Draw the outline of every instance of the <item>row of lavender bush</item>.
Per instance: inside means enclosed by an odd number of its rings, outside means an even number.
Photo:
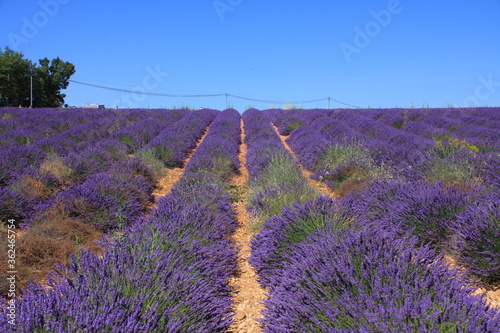
[[[337,195],[343,196],[345,192],[375,178],[391,179],[396,177],[390,169],[375,161],[373,151],[367,148],[365,144],[368,140],[339,122],[326,116],[325,110],[310,110],[302,112],[294,111],[287,118],[285,110],[266,110],[270,118],[274,120],[280,133],[289,135],[286,141],[293,150],[303,167],[314,173],[312,178],[323,181],[330,189],[336,190]],[[315,124],[321,125],[325,130],[318,131],[314,129]]]
[[[426,164],[428,169],[439,162],[443,167],[448,166],[465,169],[473,167],[477,177],[470,187],[465,187],[444,177],[438,177],[426,180],[445,182],[429,184],[421,179],[409,178],[414,181],[410,183],[389,182],[380,183],[384,178],[382,173],[378,172],[371,179],[379,182],[364,191],[352,202],[358,205],[357,214],[363,216],[359,210],[359,203],[367,204],[372,215],[363,217],[364,224],[404,232],[411,230],[423,242],[429,242],[439,249],[452,249],[459,262],[467,267],[469,272],[489,283],[495,283],[498,279],[500,266],[497,236],[499,231],[496,225],[499,217],[493,213],[483,220],[477,218],[473,224],[471,218],[457,217],[457,213],[465,209],[469,203],[479,211],[491,211],[497,206],[494,197],[499,187],[499,170],[498,157],[489,152],[483,153],[471,151],[470,146],[463,144],[454,146],[452,140],[451,145],[433,147]],[[306,125],[302,125],[291,132],[288,141],[306,167],[323,176],[325,173],[320,162],[323,155],[327,154],[328,141]],[[430,122],[435,111],[437,117],[445,118],[441,114],[452,113],[452,110],[441,110],[418,111],[412,110],[408,113],[401,110],[377,110],[362,113],[373,119],[383,119],[393,126],[403,120],[402,129],[407,124],[418,119]],[[476,124],[483,126],[490,125],[492,130],[499,136],[499,129],[488,121],[498,116],[498,109],[469,110],[453,113],[456,119],[462,119],[461,126],[467,128],[466,120],[475,120]],[[329,124],[322,111],[293,112],[292,121],[285,117],[283,111],[272,110],[276,119],[285,132],[288,124],[303,121],[307,123],[308,116],[318,123]],[[330,175],[342,176],[342,171],[352,171],[342,164]],[[473,165],[457,165],[456,160],[465,156]],[[349,166],[363,164],[352,160]],[[333,178],[327,175],[322,179],[328,181]],[[331,119],[330,124],[337,124],[338,120]],[[474,237],[470,236],[473,229],[476,233]],[[485,147],[489,141],[481,141]],[[475,111],[476,116],[467,115]],[[481,197],[475,194],[483,191]],[[344,136],[350,131],[342,131]],[[490,262],[489,268],[484,262]],[[477,116],[480,110],[482,117]],[[472,256],[476,256],[476,260],[472,260]],[[472,191],[479,186],[479,190]],[[379,201],[374,201],[377,196]],[[315,140],[319,143],[314,145]]]
[[[89,121],[93,118],[97,117],[99,113],[80,110],[80,112],[63,112],[52,109],[37,109],[36,113],[21,116],[14,118],[4,116],[0,121],[0,150],[18,146],[31,144],[37,141],[65,131],[75,126]],[[101,116],[107,112],[100,112]]]
[[[232,109],[219,113],[203,142],[196,151],[186,169],[185,174],[169,195],[160,200],[156,209],[144,220],[125,230],[123,236],[110,240],[102,257],[86,251],[74,257],[68,269],[60,267],[61,273],[54,273],[53,289],[46,290],[39,285],[32,285],[17,302],[17,332],[45,331],[62,332],[76,331],[96,332],[225,332],[232,322],[232,305],[227,280],[236,270],[236,251],[230,237],[236,225],[234,211],[227,193],[221,187],[228,177],[237,171],[238,165],[229,162],[221,164],[215,161],[237,161],[239,134],[239,114]],[[6,315],[8,310],[4,308],[1,327],[9,328]],[[205,181],[208,173],[212,178],[210,182]],[[224,173],[218,168],[225,167]]]
[[[268,332],[481,332],[497,332],[500,328],[500,319],[497,310],[488,307],[480,295],[472,296],[473,289],[465,286],[459,271],[448,267],[440,257],[436,258],[434,250],[426,246],[420,246],[416,238],[395,236],[365,231],[339,233],[330,229],[324,229],[310,236],[303,242],[289,249],[279,282],[270,293],[266,306],[264,323]]]
[[[115,131],[118,130],[126,124],[125,118],[113,113],[105,113],[101,117],[85,123],[73,127],[65,131],[37,141],[33,144],[8,148],[0,151],[0,185],[4,186],[13,178],[20,173],[25,172],[27,169],[39,167],[48,152],[54,152],[63,155],[81,150],[88,146],[108,137]]]
[[[194,148],[198,140],[200,139],[208,125],[212,122],[219,111],[208,109],[193,111],[188,117],[178,122],[172,130],[166,130],[161,133],[139,151],[140,156],[154,158],[162,162],[165,167],[184,167],[184,160],[187,156],[187,152]]]
[[[9,218],[15,218],[18,222],[24,220],[33,213],[33,206],[53,195],[60,184],[56,176],[44,169],[43,163],[48,160],[49,154],[60,156],[54,152],[62,148],[66,151],[76,150],[80,147],[84,148],[110,135],[111,124],[119,120],[119,116],[108,112],[98,113],[103,119],[101,126],[97,118],[45,139],[40,140],[33,144],[11,148],[0,151],[0,195],[2,199],[2,220]],[[69,147],[65,150],[64,143],[68,143]],[[48,145],[50,140],[54,146]],[[85,136],[87,131],[91,136]],[[47,151],[42,150],[42,145]],[[74,114],[78,118],[77,113]]]
[[[247,166],[249,173],[249,186],[250,190],[248,210],[256,221],[255,226],[257,230],[261,223],[271,216],[280,213],[282,205],[289,205],[295,202],[303,202],[317,195],[313,189],[306,181],[298,165],[291,154],[286,149],[281,142],[268,117],[261,111],[251,109],[244,112],[242,116],[244,121],[245,137],[245,142],[248,148],[247,153]]]
[[[481,295],[471,296],[474,289],[467,284],[463,272],[448,267],[438,249],[438,244],[448,240],[450,230],[458,236],[451,251],[456,251],[459,263],[469,265],[475,262],[473,274],[485,274],[489,278],[498,278],[499,256],[493,253],[498,246],[498,198],[486,197],[478,205],[469,203],[470,195],[452,190],[445,190],[437,186],[414,188],[414,184],[382,182],[368,188],[362,192],[353,192],[339,202],[323,196],[313,201],[284,208],[281,216],[274,216],[266,221],[252,242],[251,264],[257,269],[261,282],[269,291],[269,298],[265,302],[264,323],[266,332],[293,332],[297,331],[326,332],[496,332],[500,327],[500,315],[497,310],[486,305]],[[470,225],[478,215],[480,220]],[[472,238],[476,242],[466,242]]]
[[[388,125],[402,129],[430,139],[437,137],[449,136],[459,138],[479,147],[480,150],[487,151],[493,148],[498,149],[499,147],[497,130],[500,128],[500,122],[498,119],[498,108],[476,108],[474,109],[438,109],[418,110],[388,109],[374,110],[366,114],[370,118],[375,119]]]
[[[428,244],[439,251],[446,253],[467,269],[467,274],[476,281],[489,287],[500,282],[500,237],[499,192],[485,187],[466,191],[438,183],[382,182],[373,183],[365,189],[351,194],[342,201],[342,205],[350,220],[356,220],[359,226],[383,233],[391,233],[401,236],[409,232],[418,238],[421,244]]]
[[[304,136],[310,136],[311,130],[321,135],[323,139],[337,147],[329,152],[316,148],[319,152],[313,151],[313,155],[317,156],[317,160],[336,152],[342,147],[354,147],[358,154],[365,148],[364,159],[373,160],[377,166],[385,165],[391,168],[384,168],[394,177],[404,177],[411,181],[420,180],[436,181],[443,180],[449,184],[457,185],[464,184],[468,185],[479,182],[498,182],[495,172],[500,168],[498,157],[498,130],[484,126],[483,136],[474,134],[481,130],[477,126],[464,123],[475,109],[465,109],[461,112],[462,122],[452,119],[456,124],[448,128],[462,128],[462,132],[451,132],[444,126],[440,128],[432,125],[435,118],[439,118],[443,110],[435,109],[424,111],[392,110],[342,110],[338,111],[318,110],[295,110],[291,111],[275,110],[268,111],[282,133],[291,133],[289,140],[302,141]],[[338,178],[343,178],[354,170],[369,170],[373,163],[361,165],[359,161],[353,161],[350,166],[340,164],[340,170],[332,170],[321,165],[312,165],[317,176],[327,180],[328,184],[333,187],[338,183]],[[488,113],[484,112],[492,120],[498,109],[490,108]],[[296,146],[299,151],[305,149],[300,142]],[[312,157],[307,157],[310,166]],[[312,151],[308,146],[306,152]],[[325,145],[321,141],[320,148]],[[310,138],[309,146],[313,145]],[[334,180],[328,182],[328,177]],[[376,173],[381,174],[379,169]],[[485,125],[486,121],[480,123]]]
[[[114,133],[111,138],[102,140],[78,152],[74,152],[62,156],[54,152],[46,154],[43,161],[38,168],[18,171],[18,175],[7,186],[0,189],[3,209],[1,214],[6,218],[14,218],[19,221],[30,221],[50,206],[61,201],[68,202],[68,197],[76,196],[74,201],[78,202],[79,210],[75,206],[69,213],[79,217],[85,211],[85,216],[102,215],[102,220],[106,220],[108,215],[101,213],[102,209],[95,209],[97,205],[87,205],[88,200],[99,203],[104,207],[110,205],[115,208],[108,212],[109,216],[115,216],[114,222],[130,216],[126,213],[128,208],[125,189],[130,189],[131,185],[123,187],[122,194],[115,194],[116,199],[111,199],[101,191],[96,190],[88,192],[90,188],[98,188],[84,182],[95,183],[95,177],[100,179],[96,185],[101,181],[115,183],[120,180],[125,183],[130,177],[122,175],[134,170],[130,175],[136,175],[141,174],[148,178],[140,181],[149,183],[148,188],[143,184],[130,193],[138,192],[147,197],[151,194],[151,188],[155,182],[146,166],[141,164],[140,160],[132,160],[126,155],[148,143],[152,136],[159,133],[162,129],[167,128],[185,115],[188,111],[166,111],[152,117],[137,122]],[[144,204],[148,200],[142,199],[140,208],[136,202],[134,211],[140,210],[144,212]],[[116,172],[122,168],[121,176],[112,175],[103,171],[110,169]],[[145,118],[147,111],[143,110],[140,118]],[[74,193],[87,193],[88,195],[77,195]],[[57,195],[65,199],[58,200]],[[137,111],[134,118],[139,118]],[[159,125],[154,126],[152,121]]]
[[[115,112],[109,111],[94,111],[75,109],[68,111],[53,111],[41,109],[31,113],[27,117],[31,117],[37,120],[36,122],[26,120],[27,126],[22,130],[29,136],[28,132],[35,132],[40,128],[51,127],[53,121],[62,126],[65,130],[32,142],[26,142],[22,145],[11,147],[0,151],[1,160],[0,165],[0,185],[5,185],[13,178],[17,177],[27,170],[39,167],[48,154],[56,154],[61,158],[73,153],[78,153],[102,140],[106,139],[116,132],[152,115],[149,110],[139,110]],[[25,116],[13,119],[0,120],[0,125],[10,126],[7,122],[19,119],[24,120]],[[13,131],[8,131],[2,134],[8,136]],[[165,111],[160,111],[160,116]]]
[[[337,201],[322,197],[313,201],[284,208],[281,216],[274,216],[265,222],[261,231],[253,240],[251,263],[259,272],[261,281],[270,292],[263,321],[267,332],[293,332],[297,331],[326,332],[411,332],[415,331],[444,332],[497,332],[500,328],[500,317],[497,310],[488,307],[480,296],[470,296],[474,290],[466,285],[465,276],[457,270],[452,270],[444,263],[441,250],[445,248],[457,258],[459,263],[469,267],[469,273],[487,283],[498,282],[499,248],[498,194],[488,186],[466,191],[436,183],[432,184],[394,181],[378,181]],[[291,146],[297,148],[297,154],[305,166],[315,167],[318,159],[328,146],[323,137],[306,126],[307,120],[296,116],[293,120],[282,119],[283,133],[289,130]],[[326,120],[322,111],[312,110],[311,115],[319,123]],[[353,133],[352,128],[343,133]],[[319,141],[316,147],[313,137]]]
[[[152,193],[157,177],[147,163],[139,158],[133,158],[127,157],[128,147],[118,139],[104,140],[97,149],[91,148],[88,155],[73,156],[73,166],[77,163],[88,168],[74,168],[82,173],[81,174],[85,181],[65,191],[58,194],[51,206],[58,210],[62,210],[70,216],[91,224],[100,231],[120,230],[124,225],[141,217],[147,210],[148,205],[153,201]],[[207,118],[212,119],[213,111],[209,110],[201,110],[197,112],[191,112],[175,123],[175,119],[183,115],[176,112],[171,126],[161,131],[157,137],[162,136],[164,132],[177,137],[189,136],[193,138],[200,137],[207,127]],[[193,147],[183,142],[180,148],[176,142],[165,142],[164,150],[176,150],[180,156],[186,156]],[[189,127],[190,132],[186,133]],[[147,122],[143,125],[148,126]]]
[[[500,111],[494,107],[488,109],[482,109],[483,121],[480,126],[467,122],[473,113],[479,111],[474,109],[457,110],[453,109],[435,109],[422,111],[410,110],[378,110],[370,112],[347,113],[342,113],[346,120],[360,115],[368,118],[375,119],[376,123],[387,123],[391,127],[415,134],[425,139],[432,140],[434,145],[419,157],[417,152],[412,154],[418,158],[412,161],[414,165],[422,161],[421,166],[424,176],[435,180],[436,171],[448,168],[466,168],[473,169],[469,174],[481,177],[481,165],[494,163],[495,151],[500,150],[498,129],[488,127],[489,122],[494,122],[495,115]],[[454,114],[455,118],[448,118],[447,114]],[[394,121],[395,117],[400,119]]]

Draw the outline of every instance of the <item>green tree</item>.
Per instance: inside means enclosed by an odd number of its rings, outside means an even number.
[[[36,82],[38,86],[35,90],[35,99],[34,106],[57,107],[62,106],[64,103],[65,94],[61,93],[61,90],[66,89],[69,84],[69,79],[75,72],[75,66],[71,63],[63,61],[58,57],[51,61],[47,58],[39,60],[40,66],[36,68]]]
[[[12,50],[7,47],[3,52],[0,48],[0,106],[16,106],[20,105],[25,106],[29,106],[30,88],[30,71],[33,67],[32,62],[23,58],[23,54]]]
[[[59,107],[63,105],[66,95],[60,92],[68,87],[70,78],[75,72],[75,66],[68,62],[64,62],[58,57],[50,61],[48,58],[40,59],[38,65],[33,63],[29,60],[24,59],[24,54],[13,51],[6,47],[4,52],[0,48],[0,106],[16,106],[21,105],[25,107],[30,106],[30,98],[31,76],[33,76],[33,107]]]

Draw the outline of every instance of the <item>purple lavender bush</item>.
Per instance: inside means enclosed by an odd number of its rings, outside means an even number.
[[[236,271],[235,248],[231,237],[237,226],[236,217],[228,194],[217,186],[207,184],[191,190],[187,196],[182,189],[174,189],[171,195],[162,198],[158,203],[158,208],[153,211],[145,222],[148,225],[153,225],[167,239],[182,239],[186,244],[196,242],[204,246],[204,251],[209,252],[211,257],[219,264],[225,274],[232,274]]]
[[[91,252],[82,252],[80,256],[74,257],[68,269],[60,268],[60,274],[54,274],[53,280],[48,282],[54,287],[47,291],[40,285],[33,285],[24,293],[23,298],[16,300],[16,332],[30,332],[39,331],[62,332],[78,331],[85,332],[224,332],[230,325],[231,301],[227,285],[223,284],[227,274],[212,257],[205,247],[196,241],[186,243],[187,237],[174,239],[166,237],[153,225],[138,230],[108,248],[101,259]],[[0,324],[3,330],[7,330],[11,327],[4,312]]]
[[[474,277],[478,277],[483,282],[487,284],[494,285],[500,281],[500,197],[496,191],[486,195],[479,201],[458,215],[455,224],[451,227],[456,239],[453,244],[454,253],[458,263],[467,267],[467,273]]]
[[[238,157],[240,140],[240,115],[235,109],[228,109],[219,113],[212,123],[204,140],[197,148],[197,154],[194,154],[185,168],[185,176],[183,180],[191,181],[196,180],[198,185],[211,183],[222,186],[228,182],[230,178],[239,172],[240,164]]]
[[[70,177],[72,182],[77,184],[83,182],[93,175],[108,169],[115,163],[121,160],[125,160],[127,157],[127,145],[115,139],[105,139],[81,151],[69,154],[63,158],[64,163],[71,171]]]
[[[266,115],[262,111],[251,109],[244,112],[242,116],[245,130],[245,142],[248,148],[247,155],[247,166],[249,173],[249,185],[251,189],[249,211],[256,219],[255,227],[257,227],[271,216],[280,213],[283,206],[290,205],[295,202],[305,202],[318,195],[306,181],[299,166],[295,161],[292,155],[287,151]]]
[[[286,260],[290,258],[292,246],[301,243],[311,234],[326,228],[338,231],[339,232],[350,227],[350,223],[341,215],[337,202],[328,197],[321,196],[315,200],[309,201],[303,204],[296,203],[290,207],[283,207],[281,216],[273,216],[265,221],[260,232],[251,240],[252,254],[249,260],[252,265],[257,271],[259,275],[259,281],[268,288],[272,288],[276,285],[279,285],[279,281],[283,268],[286,264]]]
[[[100,173],[91,177],[85,182],[59,194],[54,205],[61,207],[72,217],[78,218],[93,225],[102,232],[124,228],[123,227],[131,220],[139,218],[145,213],[147,205],[152,201],[152,186],[142,177],[124,174]]]
[[[46,155],[43,151],[33,145],[28,146],[14,147],[1,151],[0,152],[0,186],[5,186],[14,179],[25,173],[29,169],[37,168],[44,159]]]
[[[190,150],[195,148],[198,140],[200,139],[207,128],[217,115],[217,111],[208,109],[204,109],[189,113],[179,121],[175,123],[172,127],[165,129],[139,151],[138,157],[145,155],[150,154],[163,163],[165,167],[184,167],[184,161]]]
[[[441,183],[417,183],[393,182],[374,182],[368,187],[362,190],[350,193],[341,201],[341,206],[346,213],[356,220],[360,227],[372,229],[401,235],[411,231],[424,244],[429,243],[440,249],[444,249],[448,244],[452,235],[450,227],[456,219],[458,214],[465,210],[474,199],[474,192],[465,192],[453,187],[443,187]]]
[[[469,144],[465,141],[455,140],[443,141],[439,140],[435,142],[435,146],[428,153],[428,157],[423,166],[423,172],[426,180],[430,182],[443,181],[448,185],[459,186],[475,186],[481,182],[481,169],[484,162],[484,155],[478,153],[478,148]]]
[[[484,180],[484,184],[487,186],[498,190],[500,187],[500,156],[492,154],[485,157],[481,175]]]
[[[286,141],[290,146],[299,159],[300,162],[307,170],[314,171],[317,160],[325,151],[328,145],[328,141],[322,136],[313,130],[308,126],[302,126],[292,131]]]
[[[179,110],[166,110],[152,117],[136,122],[132,125],[115,132],[112,137],[126,144],[127,146],[127,153],[130,154],[141,148],[148,143],[164,129],[171,126],[189,112],[181,109]]]
[[[265,301],[264,332],[458,332],[498,332],[500,328],[500,317],[498,310],[489,308],[479,295],[471,296],[473,290],[463,284],[463,278],[457,270],[451,269],[428,246],[418,247],[418,240],[414,238],[362,232],[349,232],[341,235],[331,230],[325,230],[312,235],[304,242],[291,249],[282,279],[270,293],[269,299]]]
[[[26,218],[28,213],[33,211],[36,205],[36,201],[32,198],[26,197],[17,191],[12,190],[9,186],[2,186],[0,189],[0,225],[7,225],[9,219],[14,219],[16,225]]]

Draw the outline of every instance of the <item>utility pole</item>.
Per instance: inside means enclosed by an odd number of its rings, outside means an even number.
[[[226,100],[226,110],[228,107],[228,94],[227,93],[225,94]]]
[[[328,97],[328,109],[330,109],[330,97]]]
[[[30,79],[30,88],[31,86],[30,93],[30,108],[32,108],[33,104],[33,81],[32,79],[33,77],[31,72]]]
[[[34,107],[33,106],[33,80],[34,68],[33,65],[30,69],[30,108]]]

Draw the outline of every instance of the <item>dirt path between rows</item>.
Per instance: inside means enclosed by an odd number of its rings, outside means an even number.
[[[236,186],[241,194],[240,200],[236,204],[236,208],[238,223],[238,227],[233,238],[239,248],[238,266],[240,274],[230,279],[229,283],[233,291],[232,295],[234,304],[235,320],[233,324],[228,332],[244,332],[253,333],[262,332],[262,327],[258,320],[261,316],[261,312],[264,308],[262,303],[265,298],[265,291],[257,281],[257,275],[255,271],[248,261],[251,249],[250,244],[253,235],[250,231],[250,219],[246,209],[247,197],[248,171],[246,167],[246,159],[247,147],[244,141],[245,136],[243,126],[243,121],[241,120],[242,143],[240,146],[240,152],[239,156],[240,164],[240,174],[232,179],[231,185]]]
[[[304,168],[301,163],[299,159],[293,150],[288,144],[286,140],[289,136],[280,135],[278,129],[275,125],[271,123],[272,126],[279,137],[281,141],[284,146],[291,154],[296,162],[299,166],[304,176],[310,185],[318,192],[322,195],[331,197],[332,198],[336,198],[336,194],[331,190],[327,186],[327,185],[310,177],[314,174],[312,172]]]

